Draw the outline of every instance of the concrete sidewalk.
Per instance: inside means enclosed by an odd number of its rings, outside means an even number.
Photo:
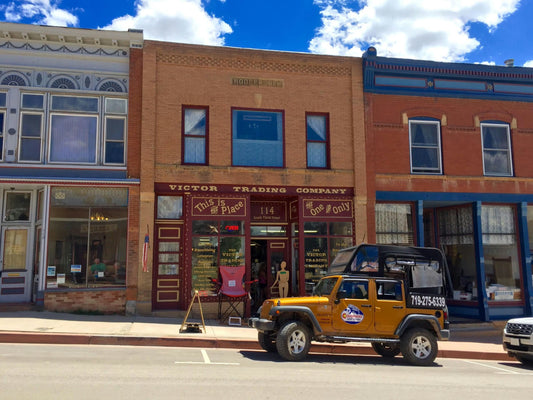
[[[90,344],[105,345],[132,345],[215,348],[260,349],[257,339],[257,330],[244,326],[230,326],[215,320],[206,320],[205,333],[201,321],[188,319],[188,323],[200,323],[200,333],[179,332],[183,320],[178,318],[107,315],[98,316],[31,311],[0,312],[0,343]],[[486,323],[458,322],[451,324],[451,341],[439,341],[439,357],[510,361],[514,360],[504,352],[501,343],[501,334],[504,323]],[[375,355],[369,343],[329,344],[313,343],[311,352],[338,354]]]

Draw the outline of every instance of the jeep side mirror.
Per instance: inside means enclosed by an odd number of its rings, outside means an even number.
[[[348,297],[348,293],[347,290],[339,290],[337,293],[337,297],[338,301],[339,299],[343,299]]]

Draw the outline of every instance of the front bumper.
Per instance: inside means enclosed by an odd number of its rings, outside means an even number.
[[[502,342],[503,348],[505,351],[512,355],[517,355],[525,357],[533,360],[533,339],[529,338],[508,336],[504,334]]]
[[[274,330],[275,324],[275,322],[271,320],[264,319],[258,318],[250,318],[249,317],[248,322],[249,327],[255,328],[259,331],[270,331]]]

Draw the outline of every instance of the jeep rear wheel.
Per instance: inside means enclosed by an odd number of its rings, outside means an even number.
[[[375,352],[380,355],[387,358],[392,357],[394,357],[400,353],[400,346],[398,343],[394,343],[372,342],[372,346]]]
[[[290,361],[298,361],[304,359],[308,354],[310,346],[310,335],[309,330],[306,325],[298,321],[291,321],[282,326],[282,327],[278,333],[276,340],[276,344],[277,350],[281,357]]]
[[[268,352],[273,353],[277,352],[276,344],[272,335],[262,332],[258,332],[258,341],[262,349],[263,349]]]
[[[420,328],[413,328],[404,333],[401,338],[400,345],[401,352],[404,358],[410,363],[415,365],[424,366],[432,364],[436,357],[438,352],[437,341],[434,335],[426,329]]]

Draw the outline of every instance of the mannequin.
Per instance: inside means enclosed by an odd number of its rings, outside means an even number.
[[[279,294],[281,298],[286,297],[288,296],[289,280],[289,273],[286,269],[286,262],[282,261],[280,266],[281,270],[277,272],[276,279],[272,286],[279,284]]]

